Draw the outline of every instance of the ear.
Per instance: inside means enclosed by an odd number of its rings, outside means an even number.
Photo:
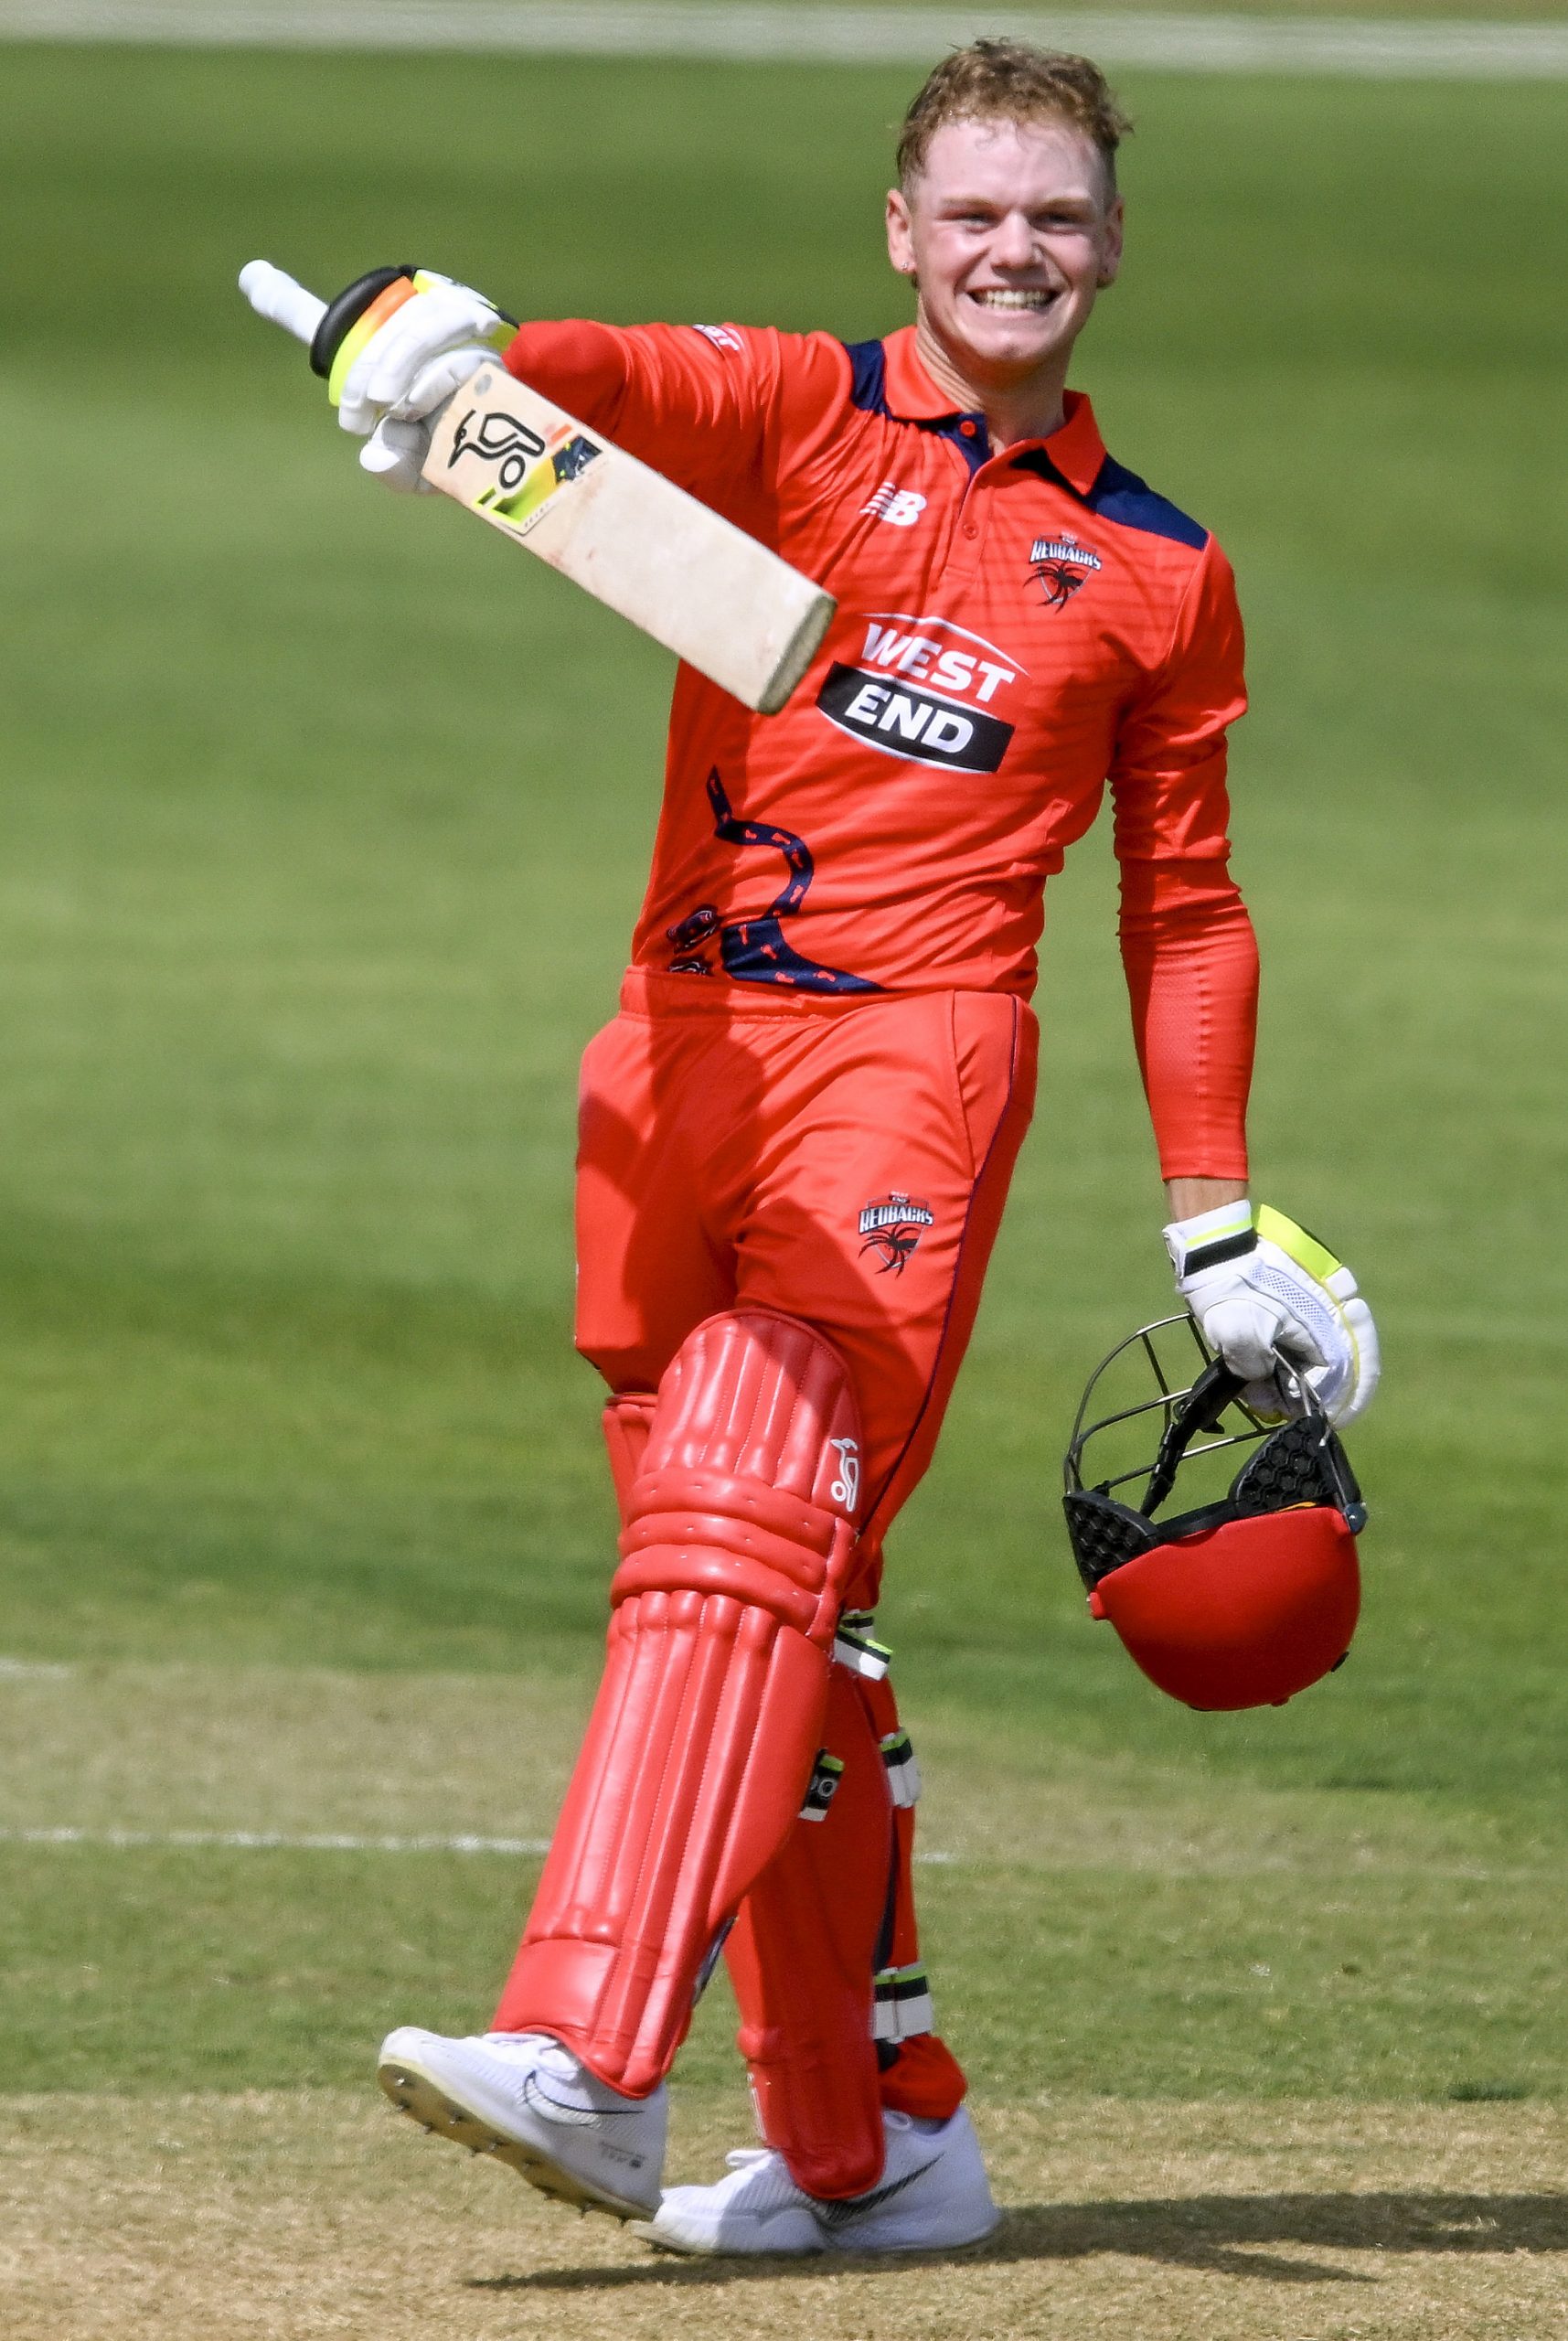
[[[889,191],[886,203],[886,229],[889,257],[892,268],[901,275],[912,278],[917,273],[912,238],[912,225],[908,203],[901,190],[894,188]]]
[[[1123,198],[1118,195],[1112,205],[1107,215],[1103,252],[1096,282],[1104,290],[1115,282],[1119,272],[1124,248],[1125,222],[1125,206]]]

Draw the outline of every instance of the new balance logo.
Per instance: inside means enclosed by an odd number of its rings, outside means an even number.
[[[896,527],[911,528],[916,525],[926,508],[927,497],[918,493],[899,488],[892,480],[882,482],[861,509],[863,514]]]

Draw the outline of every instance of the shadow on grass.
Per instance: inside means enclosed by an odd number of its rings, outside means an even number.
[[[1371,2191],[1363,2193],[1219,2196],[1025,2207],[1010,2209],[994,2238],[961,2251],[898,2255],[891,2262],[914,2271],[935,2264],[1001,2264],[1124,2255],[1199,2271],[1291,2283],[1377,2282],[1366,2272],[1276,2255],[1264,2247],[1283,2244],[1401,2254],[1568,2253],[1568,2194],[1493,2196]],[[466,2280],[467,2289],[492,2291],[607,2291],[635,2285],[716,2284],[797,2271],[888,2268],[888,2256],[837,2253],[805,2263],[773,2256],[695,2261],[658,2255],[627,2267],[552,2270]]]

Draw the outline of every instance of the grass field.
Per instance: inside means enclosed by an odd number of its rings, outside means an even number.
[[[361,2083],[386,2024],[482,2019],[532,1878],[528,1857],[101,1841],[135,1834],[543,1835],[592,1678],[611,1534],[591,1378],[569,1350],[573,1059],[611,1005],[655,814],[666,667],[646,643],[447,514],[377,497],[315,407],[298,358],[245,315],[232,275],[257,251],[325,285],[407,249],[539,314],[745,317],[866,335],[902,321],[875,248],[884,149],[910,77],[873,72],[7,50],[0,149],[10,252],[0,386],[7,783],[0,885],[0,1923],[8,2267],[27,2333],[561,2330],[654,2331],[675,2307],[707,2329],[842,2332],[1536,2336],[1563,2331],[1563,1873],[1568,1753],[1562,1595],[1564,1122],[1563,306],[1568,92],[1526,88],[1134,81],[1131,263],[1080,365],[1114,449],[1220,530],[1242,573],[1256,710],[1236,739],[1238,861],[1267,957],[1255,1185],[1344,1242],[1381,1315],[1388,1382],[1354,1451],[1372,1500],[1366,1619],[1349,1667],[1281,1714],[1201,1718],[1161,1703],[1084,1616],[1055,1513],[1054,1474],[1078,1381],[1112,1338],[1167,1300],[1156,1184],[1111,935],[1111,868],[1093,839],[1051,896],[1041,1111],[944,1452],[900,1534],[884,1615],[927,1773],[929,1950],[1014,2215],[995,2254],[925,2276],[647,2277],[633,2249],[383,2122]],[[711,1994],[684,2070],[683,2170],[745,2134],[725,2004]]]

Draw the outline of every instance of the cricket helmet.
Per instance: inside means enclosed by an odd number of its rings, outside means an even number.
[[[1069,1535],[1093,1616],[1109,1619],[1136,1663],[1162,1691],[1199,1710],[1233,1710],[1282,1704],[1343,1662],[1360,1608],[1356,1536],[1367,1515],[1348,1457],[1309,1385],[1282,1363],[1276,1377],[1285,1422],[1267,1421],[1241,1402],[1243,1380],[1210,1353],[1191,1319],[1180,1315],[1141,1328],[1103,1359],[1084,1390],[1066,1458],[1064,1506]],[[1156,1520],[1187,1463],[1230,1447],[1252,1448],[1223,1498]],[[1160,1418],[1153,1460],[1085,1485],[1084,1455],[1091,1443],[1147,1416]],[[1113,1412],[1094,1414],[1096,1386],[1117,1361],[1140,1350],[1153,1371],[1155,1392]],[[1136,1505],[1114,1492],[1147,1476]]]

